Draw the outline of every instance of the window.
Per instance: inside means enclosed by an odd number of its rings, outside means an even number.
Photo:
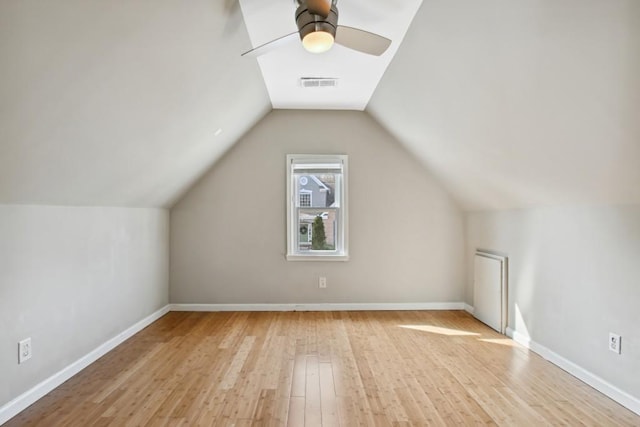
[[[335,260],[344,261],[348,260],[347,227],[347,155],[287,155],[287,260]]]
[[[300,195],[300,207],[312,207],[311,198],[312,195],[310,191],[306,190],[301,190]]]

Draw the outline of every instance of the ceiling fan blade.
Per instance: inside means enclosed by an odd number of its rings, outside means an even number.
[[[336,32],[335,42],[341,45],[354,50],[371,55],[378,56],[383,54],[391,44],[391,40],[385,37],[363,30],[351,27],[339,25]]]
[[[257,57],[294,42],[297,40],[299,41],[299,36],[297,31],[292,33],[291,33],[273,40],[248,51],[241,54],[241,56],[253,57]]]
[[[309,12],[316,15],[319,15],[325,18],[329,15],[331,8],[332,0],[306,0],[306,5]]]

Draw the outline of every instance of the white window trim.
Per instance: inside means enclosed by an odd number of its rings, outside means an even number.
[[[348,248],[348,155],[323,155],[291,154],[286,156],[287,162],[286,166],[287,168],[286,198],[287,208],[287,250],[286,259],[289,261],[349,261]],[[294,162],[311,162],[316,159],[319,163],[338,162],[342,163],[342,184],[340,206],[338,210],[340,217],[339,221],[342,237],[342,249],[335,252],[327,253],[327,251],[310,251],[303,254],[296,252],[297,226],[295,219],[296,210],[295,187],[294,177],[292,171]],[[295,230],[292,225],[296,225]]]

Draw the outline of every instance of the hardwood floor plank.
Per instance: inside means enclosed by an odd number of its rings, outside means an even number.
[[[322,421],[321,412],[320,385],[318,356],[306,356],[306,371],[305,404],[304,412],[305,414],[305,426],[322,426]]]
[[[255,341],[255,336],[247,336],[242,341],[242,343],[233,358],[231,364],[224,377],[220,386],[221,389],[226,390],[233,388],[239,376],[245,362],[250,353]]]
[[[293,374],[291,389],[291,397],[304,397],[306,390],[306,375],[307,363],[305,354],[296,354],[294,363]]]
[[[290,400],[289,412],[288,416],[287,425],[291,427],[299,427],[305,425],[305,398],[301,396],[292,396]]]
[[[319,366],[320,394],[322,425],[326,427],[336,427],[340,425],[337,413],[337,404],[335,388],[333,378],[333,372],[331,363],[321,362]]]

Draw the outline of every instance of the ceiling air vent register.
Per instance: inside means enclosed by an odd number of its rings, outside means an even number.
[[[338,78],[329,78],[307,77],[301,77],[300,80],[300,85],[304,88],[311,88],[332,87],[336,87],[338,82]]]

